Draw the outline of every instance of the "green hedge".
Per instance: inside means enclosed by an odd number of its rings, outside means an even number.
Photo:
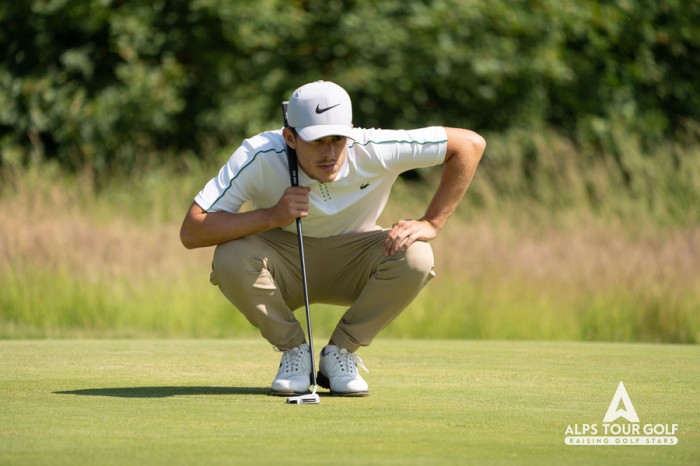
[[[700,120],[700,3],[680,0],[561,1],[474,0],[370,1],[334,0],[153,0],[21,0],[0,5],[0,49],[4,55],[0,68],[0,165],[21,164],[33,159],[53,158],[71,169],[89,168],[99,175],[109,169],[129,170],[147,160],[186,156],[205,157],[239,142],[243,137],[271,126],[280,126],[279,103],[297,86],[316,79],[334,80],[345,87],[354,99],[356,124],[364,126],[405,127],[439,124],[469,127],[483,132],[551,126],[576,139],[603,139],[613,122],[650,140],[664,139]]]

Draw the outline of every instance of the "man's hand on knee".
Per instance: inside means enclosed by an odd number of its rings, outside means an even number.
[[[393,225],[389,232],[385,241],[385,256],[394,256],[399,250],[405,251],[416,241],[429,241],[435,238],[438,233],[438,229],[428,221],[422,220],[400,220]]]

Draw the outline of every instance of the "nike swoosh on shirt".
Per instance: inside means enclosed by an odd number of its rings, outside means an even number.
[[[366,184],[362,184],[360,187],[361,190],[363,190],[369,186],[369,183],[364,183]]]
[[[315,110],[316,114],[320,114],[324,113],[329,110],[340,105],[340,103],[325,108],[321,108],[318,104]]]

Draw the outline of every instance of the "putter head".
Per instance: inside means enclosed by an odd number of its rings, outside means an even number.
[[[286,403],[289,404],[320,404],[320,399],[317,393],[311,393],[287,398]]]

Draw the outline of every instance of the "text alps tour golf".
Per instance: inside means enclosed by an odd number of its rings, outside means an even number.
[[[678,429],[678,424],[652,424],[625,423],[621,424],[577,424],[569,425],[566,430],[566,444],[571,445],[675,445],[679,442],[676,436]]]

